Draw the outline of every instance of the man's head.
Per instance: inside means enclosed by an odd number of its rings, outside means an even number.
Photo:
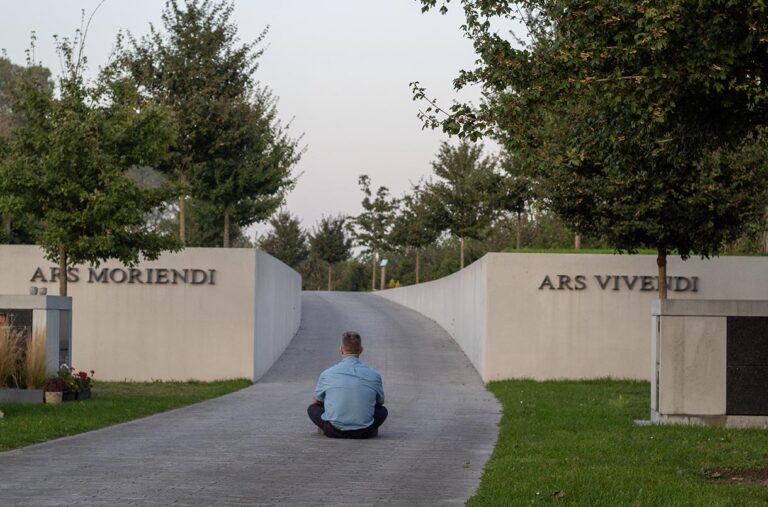
[[[359,355],[362,353],[363,349],[361,342],[361,338],[359,334],[349,330],[342,335],[340,351],[342,355]]]

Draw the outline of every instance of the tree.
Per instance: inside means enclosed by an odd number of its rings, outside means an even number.
[[[524,216],[535,195],[533,182],[529,175],[522,169],[521,164],[511,153],[505,151],[501,158],[501,166],[506,174],[502,179],[496,191],[499,209],[516,214],[516,236],[515,249],[522,249],[522,236],[524,224]]]
[[[415,284],[420,283],[420,256],[424,248],[434,243],[440,235],[439,226],[436,222],[433,211],[425,201],[422,189],[417,185],[412,188],[412,193],[404,196],[400,201],[400,207],[394,221],[390,236],[390,242],[398,247],[415,250]]]
[[[257,247],[272,255],[294,269],[298,269],[299,265],[308,258],[309,253],[307,233],[302,228],[299,219],[293,216],[286,210],[280,210],[268,221],[272,229],[257,242]]]
[[[375,291],[376,283],[376,260],[379,253],[387,247],[387,240],[393,221],[398,200],[389,198],[389,191],[387,187],[379,186],[374,197],[371,187],[371,179],[366,175],[360,175],[358,182],[364,195],[362,206],[364,211],[354,219],[355,226],[354,237],[357,243],[362,246],[371,254],[372,263],[371,288]]]
[[[270,144],[267,139],[257,148],[253,146],[255,113],[270,114],[258,96],[255,104],[249,104],[249,95],[253,90],[252,75],[264,49],[257,49],[266,35],[266,29],[251,43],[239,44],[236,27],[230,20],[233,10],[233,3],[204,0],[187,0],[183,6],[176,0],[167,0],[162,16],[165,34],[150,25],[150,34],[138,40],[128,34],[130,49],[124,48],[122,37],[118,38],[118,48],[121,53],[120,63],[128,76],[137,83],[144,98],[172,109],[178,132],[178,138],[161,169],[177,178],[181,189],[179,197],[179,238],[184,245],[187,240],[186,196],[192,191],[192,195],[214,202],[225,223],[229,219],[235,205],[245,200],[239,220],[247,223],[255,208],[256,214],[263,212],[264,206],[249,201],[260,201],[262,193],[253,190],[253,184],[262,178],[271,184],[273,175],[253,174],[259,170],[259,164],[270,165],[257,157],[259,148],[268,153]],[[235,176],[237,166],[244,163],[245,177]],[[190,178],[205,178],[198,184],[190,185]],[[274,135],[274,122],[271,126]]]
[[[136,263],[141,255],[149,259],[157,258],[161,251],[176,247],[174,239],[156,233],[146,225],[146,215],[161,204],[167,196],[166,188],[142,189],[125,172],[133,165],[151,165],[163,155],[173,137],[165,109],[149,105],[138,106],[136,90],[129,81],[116,79],[112,68],[105,68],[93,84],[86,83],[83,76],[82,37],[72,42],[64,38],[57,46],[63,63],[63,74],[58,80],[58,98],[51,97],[49,88],[38,80],[24,79],[13,103],[14,110],[24,118],[24,124],[13,131],[10,142],[10,163],[4,165],[0,181],[0,194],[14,193],[27,211],[43,226],[35,238],[50,260],[59,263],[60,295],[67,295],[68,266],[86,262],[96,264],[111,258],[130,265]]]
[[[50,78],[51,74],[48,69],[40,65],[31,64],[24,66],[14,64],[3,53],[0,57],[0,164],[9,163],[10,154],[8,140],[13,130],[23,125],[25,120],[21,114],[13,106],[13,95],[18,92],[23,80],[34,82],[42,89],[47,91],[49,95],[53,95],[53,83]],[[28,243],[32,241],[33,234],[37,225],[29,214],[22,211],[20,201],[13,191],[0,194],[0,210],[3,226],[0,232],[0,242],[15,243]]]
[[[490,133],[515,150],[530,154],[551,206],[574,231],[601,235],[619,251],[633,252],[642,247],[656,248],[660,298],[666,298],[666,257],[673,250],[683,257],[716,255],[765,209],[767,98],[765,43],[768,33],[765,5],[754,1],[718,2],[616,2],[608,0],[587,3],[570,1],[483,2],[468,0],[462,2],[468,21],[464,28],[480,57],[477,68],[462,73],[455,85],[481,84],[488,99],[477,108],[463,103],[452,107],[447,118],[438,120],[427,110],[427,122],[470,137]],[[506,40],[491,29],[490,17],[521,20],[528,29],[528,42]],[[422,0],[426,9],[436,4],[435,0]],[[414,84],[417,97],[424,97],[423,89]]]
[[[276,101],[266,89],[257,89],[249,101],[230,101],[221,106],[228,109],[221,127],[224,138],[224,142],[207,163],[199,165],[192,181],[195,194],[221,211],[219,216],[223,216],[223,247],[229,247],[230,220],[242,228],[269,217],[282,203],[286,192],[293,187],[294,181],[291,176],[291,170],[302,154],[297,142],[289,137],[277,118]]]
[[[345,260],[349,258],[352,245],[352,241],[347,234],[347,229],[346,218],[342,216],[332,217],[327,217],[323,216],[309,239],[311,252],[314,256],[328,264],[328,291],[332,290],[332,266],[337,263]]]
[[[449,231],[460,240],[460,269],[464,269],[464,244],[466,239],[479,239],[491,224],[496,212],[495,186],[499,180],[494,171],[496,164],[495,158],[488,156],[483,157],[483,146],[462,141],[456,148],[445,142],[442,143],[436,160],[432,162],[434,173],[439,179],[426,185],[424,198],[427,205],[432,207],[441,229]]]

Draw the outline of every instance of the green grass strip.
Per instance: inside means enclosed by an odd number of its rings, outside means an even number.
[[[93,389],[93,398],[84,402],[73,401],[56,405],[0,404],[0,408],[6,415],[0,422],[0,452],[52,439],[84,432],[124,422],[188,405],[235,391],[251,385],[249,380],[239,379],[213,382],[151,382],[147,383],[117,382],[97,382]]]
[[[556,504],[594,506],[768,506],[768,485],[727,482],[715,479],[704,470],[714,467],[730,470],[761,469],[768,467],[768,430],[681,426],[636,426],[632,420],[649,418],[649,384],[645,382],[599,380],[595,381],[560,381],[556,382],[508,381],[491,383],[488,388],[504,406],[498,441],[491,459],[485,468],[479,490],[467,503],[471,506],[504,506]]]

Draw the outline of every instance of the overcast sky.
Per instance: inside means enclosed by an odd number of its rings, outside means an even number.
[[[279,100],[278,108],[283,121],[292,120],[291,129],[295,137],[303,133],[307,151],[295,170],[301,176],[296,187],[287,197],[287,208],[300,218],[305,226],[310,227],[323,215],[342,213],[352,215],[359,213],[361,196],[356,180],[361,173],[370,175],[375,186],[386,185],[396,196],[409,189],[410,183],[431,172],[430,163],[445,135],[438,131],[423,130],[417,116],[419,105],[412,100],[409,82],[418,80],[445,105],[457,98],[450,84],[459,69],[471,67],[475,58],[470,41],[463,38],[459,28],[463,19],[455,8],[444,17],[435,12],[420,14],[420,4],[414,0],[236,0],[234,17],[242,41],[250,41],[269,24],[268,47],[254,78],[271,88]],[[0,48],[4,48],[13,62],[23,63],[32,30],[37,34],[36,58],[58,75],[61,68],[54,49],[53,35],[71,36],[80,24],[81,9],[89,16],[100,0],[30,0],[23,2],[8,2],[0,19]],[[150,22],[159,25],[164,2],[157,0],[107,0],[94,16],[86,43],[86,51],[92,71],[107,60],[118,30],[128,30],[138,36],[147,33]],[[470,90],[458,98],[476,100],[479,94]]]

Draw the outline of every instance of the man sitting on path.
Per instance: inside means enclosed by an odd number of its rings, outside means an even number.
[[[327,437],[338,438],[369,438],[377,436],[379,427],[385,420],[388,414],[387,409],[383,406],[384,400],[383,386],[380,374],[358,359],[363,350],[360,335],[352,331],[343,333],[340,348],[342,361],[321,373],[315,391],[313,404],[308,407],[309,417],[324,433]]]

